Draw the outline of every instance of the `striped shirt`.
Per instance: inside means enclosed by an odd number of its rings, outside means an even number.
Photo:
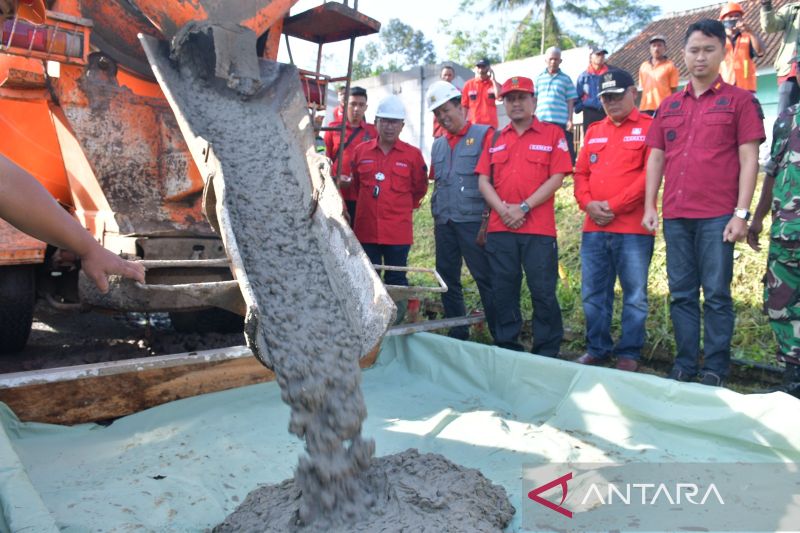
[[[577,94],[575,86],[569,76],[560,70],[553,76],[546,70],[535,79],[535,89],[537,100],[536,117],[540,120],[565,125],[570,118],[568,111],[567,101],[577,99]]]

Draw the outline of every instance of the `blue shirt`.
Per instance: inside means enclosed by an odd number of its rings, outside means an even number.
[[[571,78],[560,70],[553,76],[546,70],[535,79],[535,91],[537,99],[537,108],[535,114],[539,120],[565,125],[570,118],[567,104],[568,100],[577,100],[577,93]]]

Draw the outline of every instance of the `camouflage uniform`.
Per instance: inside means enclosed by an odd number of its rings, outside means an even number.
[[[775,176],[772,198],[772,219],[764,299],[765,309],[779,346],[779,359],[791,364],[800,365],[800,104],[789,107],[779,116],[774,125],[771,158],[765,169],[768,174]]]

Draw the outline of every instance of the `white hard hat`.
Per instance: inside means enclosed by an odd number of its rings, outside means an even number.
[[[429,88],[426,94],[427,110],[431,112],[453,98],[461,97],[461,92],[452,84],[446,81],[435,81]]]
[[[379,102],[376,113],[376,118],[396,119],[405,120],[406,116],[405,110],[401,99],[395,95],[391,95],[384,98]]]

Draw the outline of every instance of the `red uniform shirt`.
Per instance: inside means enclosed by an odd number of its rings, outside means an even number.
[[[462,91],[462,105],[468,112],[467,119],[471,122],[477,124],[485,124],[497,128],[498,124],[496,105],[496,97],[494,83],[491,79],[483,80],[476,78],[472,78],[466,82]]]
[[[609,207],[615,215],[613,221],[604,226],[597,225],[587,214],[582,231],[634,234],[652,234],[641,226],[644,210],[646,162],[649,151],[646,146],[645,139],[653,118],[634,109],[618,127],[608,117],[591,125],[588,130],[576,164],[574,179],[574,195],[581,209],[585,211],[588,203],[592,201],[608,201]]]
[[[343,119],[344,115],[344,106],[340,104],[334,109],[331,122],[340,121]]]
[[[498,196],[509,205],[518,205],[529,197],[545,182],[555,174],[572,172],[572,163],[563,131],[558,126],[540,121],[534,117],[530,127],[520,136],[510,123],[503,130],[492,148],[491,141],[487,144],[475,169],[476,173],[489,176],[491,168],[494,167],[493,183]],[[495,211],[491,211],[488,228],[488,232],[508,232],[556,236],[556,230],[554,210],[554,197],[531,209],[520,229],[512,230],[506,226]]]
[[[420,150],[404,142],[398,140],[387,155],[378,146],[377,138],[359,145],[355,150],[351,164],[353,180],[352,186],[357,193],[358,207],[356,213],[354,232],[361,243],[395,245],[409,245],[413,243],[413,230],[412,217],[413,211],[428,191],[427,170]],[[376,187],[380,187],[376,198]]]
[[[345,175],[349,175],[351,166],[350,163],[353,154],[356,147],[363,142],[377,138],[377,132],[374,126],[369,124],[362,120],[359,126],[360,130],[345,148],[343,154],[341,169],[341,173]],[[337,157],[341,140],[341,136],[339,131],[329,131],[325,132],[324,140],[326,148],[326,155],[332,160],[332,167],[331,171],[335,174],[337,170]],[[353,201],[357,200],[357,195],[352,186],[346,187],[342,187],[340,191],[343,199],[349,201]],[[346,127],[344,139],[346,144],[355,130],[348,121]],[[330,124],[330,127],[340,127],[342,121],[335,121]]]
[[[765,135],[760,106],[752,93],[725,83],[719,76],[710,89],[697,98],[693,96],[690,82],[685,89],[665,99],[661,104],[647,136],[647,146],[663,150],[665,157],[663,205],[663,218],[711,218],[733,213],[738,199],[740,169],[738,147],[748,142],[765,140]]]

